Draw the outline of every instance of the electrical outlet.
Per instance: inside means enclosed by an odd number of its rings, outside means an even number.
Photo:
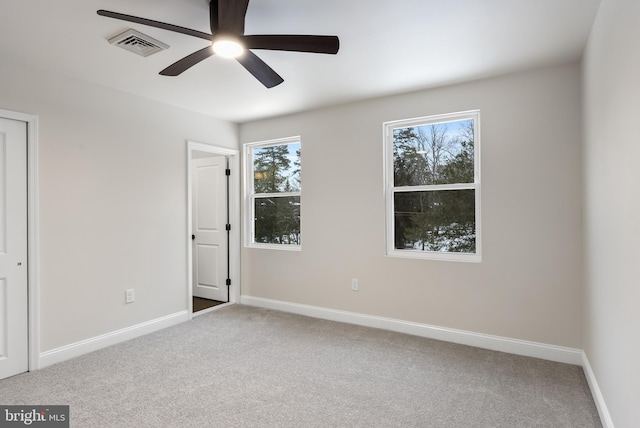
[[[352,278],[351,287],[352,291],[358,291],[359,289],[359,280],[356,278]]]
[[[127,289],[125,292],[125,299],[127,304],[132,303],[135,301],[135,293],[134,289]]]

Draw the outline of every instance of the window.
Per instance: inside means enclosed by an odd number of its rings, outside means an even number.
[[[384,123],[385,148],[386,230],[387,254],[392,256],[475,262],[480,262],[480,160],[479,111],[464,112]]]
[[[284,139],[255,143],[245,144],[246,162],[245,172],[247,227],[247,246],[285,249],[300,249],[301,243],[300,213],[301,201],[301,144],[299,136]]]

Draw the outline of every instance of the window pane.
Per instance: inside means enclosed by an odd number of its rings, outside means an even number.
[[[301,190],[300,175],[300,142],[295,143],[253,148],[253,155],[254,183],[254,193],[262,193],[298,192]]]
[[[300,245],[300,196],[293,197],[273,197],[255,198],[254,238],[256,243],[282,244],[287,244]]]
[[[395,192],[394,197],[394,221],[395,227],[394,248],[399,249],[427,251],[468,253],[476,253],[475,194],[475,190],[448,190],[446,191],[412,192]]]
[[[393,130],[394,186],[406,186],[463,183],[474,183],[474,121],[470,119],[438,123],[413,127],[399,128]]]

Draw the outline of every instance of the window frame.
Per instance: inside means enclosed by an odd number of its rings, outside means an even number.
[[[301,251],[303,245],[299,244],[283,244],[261,243],[255,241],[255,203],[256,197],[261,198],[265,198],[273,195],[272,197],[300,197],[300,236],[302,236],[302,190],[295,192],[263,193],[256,194],[254,184],[254,160],[253,155],[254,149],[258,148],[292,144],[296,143],[300,144],[300,150],[302,153],[302,143],[300,135],[276,139],[247,143],[243,144],[243,153],[245,161],[243,164],[245,215],[244,222],[245,247],[251,248],[270,249],[288,251]],[[299,162],[301,163],[300,169],[302,172],[302,154]]]
[[[385,255],[392,257],[433,260],[480,263],[482,259],[481,220],[481,203],[480,154],[481,150],[480,133],[480,110],[470,110],[461,112],[433,115],[415,118],[383,122],[384,159],[384,188],[385,210]],[[476,253],[469,253],[395,249],[395,237],[394,194],[401,192],[464,190],[462,189],[475,190],[475,211]],[[394,138],[393,131],[398,129],[459,121],[463,120],[474,120],[474,183],[439,184],[408,186],[394,186],[394,152],[393,148]]]

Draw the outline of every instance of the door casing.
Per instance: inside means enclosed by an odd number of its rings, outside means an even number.
[[[187,140],[187,228],[185,233],[187,253],[187,282],[186,280],[189,313],[189,317],[193,318],[193,310],[192,301],[193,293],[192,289],[193,277],[192,269],[193,263],[193,256],[191,235],[192,231],[192,167],[193,151],[198,151],[227,156],[229,160],[229,167],[231,171],[229,187],[229,221],[231,225],[229,249],[230,259],[230,271],[231,285],[229,295],[229,302],[240,302],[240,288],[241,284],[240,275],[240,255],[241,251],[240,230],[240,154],[239,150],[226,148]]]
[[[40,369],[39,293],[39,195],[38,181],[39,176],[38,163],[38,117],[23,113],[0,109],[0,117],[25,122],[27,127],[27,227],[28,289],[28,348],[28,371]]]

